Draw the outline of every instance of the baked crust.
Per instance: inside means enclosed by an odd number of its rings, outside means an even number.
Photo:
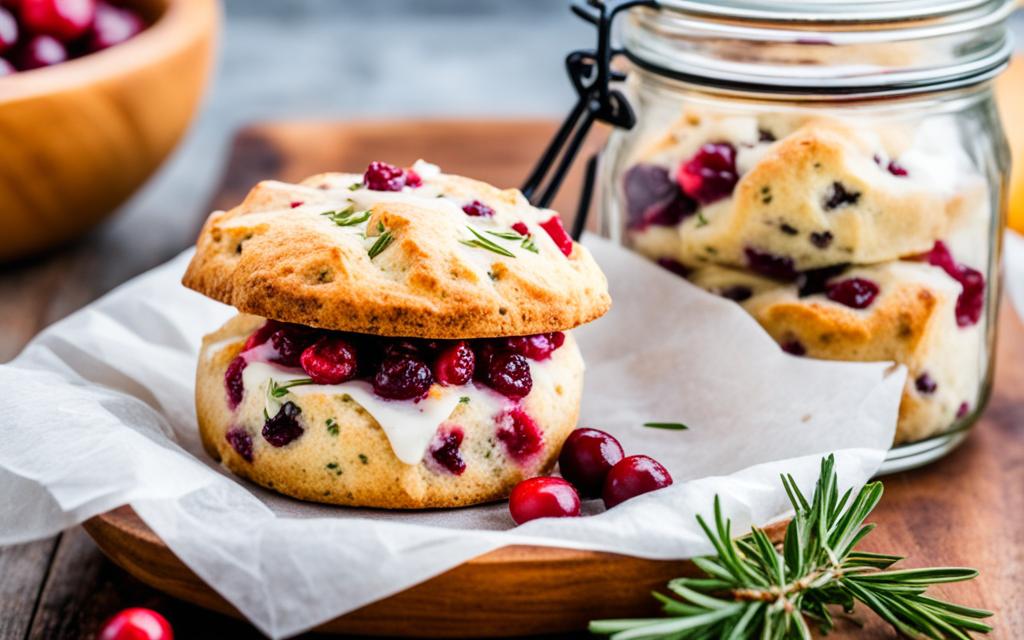
[[[395,193],[348,188],[363,179],[360,175],[333,173],[314,176],[297,185],[271,181],[260,182],[237,208],[212,213],[201,231],[194,256],[182,281],[186,286],[249,314],[322,328],[392,336],[435,338],[468,338],[522,335],[569,329],[602,316],[610,306],[606,280],[587,249],[575,243],[567,258],[539,224],[558,214],[531,206],[517,190],[501,190],[474,180],[424,171],[422,188]],[[474,239],[467,223],[484,232],[508,233],[515,222],[525,222],[538,252],[527,251],[520,242],[485,235],[515,255],[510,258],[459,242]],[[351,206],[373,212],[367,221],[354,226],[339,226],[321,213]],[[469,217],[460,208],[476,199],[495,209],[493,218]],[[372,259],[368,252],[384,229],[394,240]]]
[[[243,346],[246,337],[265,321],[261,318],[241,314],[204,339],[197,370],[196,402],[200,436],[207,452],[232,472],[263,486],[298,499],[348,506],[406,509],[465,506],[505,498],[518,481],[550,470],[566,437],[576,426],[582,389],[583,362],[570,333],[562,347],[555,351],[547,367],[551,384],[535,383],[533,391],[520,402],[543,432],[543,448],[524,462],[511,459],[496,435],[497,423],[487,403],[460,403],[441,428],[460,427],[465,435],[459,450],[467,466],[461,475],[452,474],[435,463],[428,452],[420,464],[406,465],[395,456],[389,440],[375,419],[347,395],[305,394],[295,401],[301,408],[302,435],[282,448],[273,447],[261,437],[264,389],[246,389],[241,403],[234,412],[228,405],[224,388],[224,372]],[[246,460],[228,443],[227,432],[241,428],[251,436],[253,447],[252,462]],[[336,436],[327,427],[328,417],[337,425]]]

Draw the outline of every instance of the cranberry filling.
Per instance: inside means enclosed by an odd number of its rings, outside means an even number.
[[[956,305],[956,318],[958,326],[963,327],[972,326],[979,321],[984,308],[985,298],[985,278],[979,271],[956,262],[944,242],[938,240],[931,251],[924,256],[930,264],[941,268],[951,277],[962,285],[962,291],[958,297]]]
[[[303,369],[316,384],[339,384],[355,377],[357,369],[356,349],[345,340],[337,337],[322,337],[303,351],[300,357],[300,362]]]
[[[554,333],[537,334],[529,336],[519,336],[505,339],[505,345],[512,351],[532,360],[547,360],[553,352],[564,344],[565,336],[564,332],[552,332]]]
[[[461,208],[468,215],[474,217],[493,217],[495,213],[494,209],[483,203],[478,200],[474,200]]]
[[[301,409],[292,402],[286,402],[280,409],[276,415],[266,420],[262,430],[263,437],[274,447],[282,447],[288,444],[303,434],[304,430],[298,422],[297,418],[301,413]]]
[[[373,380],[373,386],[375,393],[385,398],[399,400],[408,400],[418,398],[425,395],[433,382],[433,374],[425,362],[412,354],[387,356],[382,362]]]
[[[243,348],[243,352],[252,349],[265,343],[269,340],[271,335],[283,325],[275,320],[267,320],[262,326],[249,336]]]
[[[439,432],[431,448],[431,455],[434,460],[454,475],[460,475],[466,470],[466,464],[460,453],[460,447],[464,438],[463,431],[457,427],[445,432]]]
[[[566,231],[559,217],[556,214],[546,221],[539,224],[548,234],[562,253],[567,257],[572,253],[573,247],[573,240]]]
[[[732,144],[724,142],[711,142],[703,145],[691,159],[681,164],[676,176],[676,180],[684,193],[704,206],[727,197],[731,194],[739,178],[736,166],[736,151]]]
[[[250,464],[253,460],[253,443],[250,434],[243,429],[239,428],[233,428],[226,433],[226,439],[236,453]]]
[[[748,246],[744,251],[749,268],[756,273],[775,279],[791,281],[796,279],[798,275],[792,258],[776,255],[758,250]]]
[[[229,407],[233,410],[239,405],[244,395],[243,372],[247,365],[245,358],[240,355],[233,359],[226,370],[224,379],[227,395]]]
[[[809,236],[811,243],[816,247],[820,249],[825,249],[829,247],[834,239],[833,234],[829,231],[825,231],[823,232],[811,232]]]
[[[629,169],[623,179],[623,184],[629,227],[633,229],[642,229],[648,226],[674,226],[695,213],[697,208],[697,203],[683,194],[678,185],[671,178],[668,171],[660,166],[647,164],[638,164]]]
[[[923,373],[915,379],[915,386],[918,391],[923,394],[931,394],[935,392],[938,386],[936,382],[932,379],[928,373]]]
[[[958,408],[956,415],[956,418],[962,418],[966,416],[970,410],[970,405],[966,402],[962,402]]]
[[[462,340],[444,349],[440,352],[434,362],[433,369],[434,378],[441,384],[459,386],[467,383],[472,379],[475,368],[475,355],[468,345]]]
[[[498,419],[497,438],[501,441],[512,458],[521,461],[529,458],[541,450],[543,443],[542,435],[537,425],[531,417],[520,407],[515,407],[503,415]]]
[[[406,187],[419,187],[422,183],[420,176],[410,169],[404,169],[379,161],[372,161],[363,176],[363,183],[368,189],[378,191],[400,191]]]
[[[879,292],[879,286],[872,281],[862,278],[851,278],[828,284],[826,288],[826,296],[831,300],[855,309],[864,309],[871,305]]]
[[[525,357],[515,352],[501,350],[494,353],[488,360],[484,379],[487,385],[507,397],[515,399],[521,398],[529,394],[532,389],[532,378],[530,366]]]
[[[885,166],[886,170],[892,175],[898,177],[905,177],[908,175],[908,171],[895,160],[890,160]],[[882,157],[876,154],[873,159],[879,166],[883,165]]]
[[[279,327],[270,334],[269,339],[277,353],[271,360],[287,367],[299,367],[301,355],[306,348],[316,340],[317,336],[315,330],[304,326],[292,324],[279,324]]]
[[[861,195],[859,192],[848,191],[842,183],[837,181],[832,183],[826,194],[823,202],[823,206],[826,211],[832,210],[844,206],[853,205],[857,203]]]

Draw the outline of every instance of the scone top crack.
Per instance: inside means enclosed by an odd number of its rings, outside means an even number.
[[[421,161],[407,170],[374,161],[364,175],[331,173],[314,176],[296,185],[266,180],[257,185],[237,208],[212,214],[201,232],[196,253],[183,279],[184,285],[249,314],[312,327],[388,336],[453,339],[528,335],[567,330],[600,317],[610,306],[606,280],[588,251],[568,237],[555,211],[533,207],[517,189],[502,190],[475,180],[441,173],[437,167]]]

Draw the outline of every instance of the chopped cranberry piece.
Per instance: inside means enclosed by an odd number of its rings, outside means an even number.
[[[758,133],[758,138],[759,142],[764,143],[768,143],[775,142],[777,139],[773,132],[769,130],[763,128],[759,128]]]
[[[972,326],[978,322],[984,309],[985,299],[985,278],[980,272],[972,268],[956,263],[945,243],[938,240],[931,251],[925,256],[931,265],[940,267],[951,277],[961,284],[962,288],[956,304],[956,318],[958,326],[963,327]]]
[[[826,288],[826,295],[829,299],[849,307],[857,309],[863,309],[870,306],[879,292],[878,284],[863,278],[851,278],[828,284]]]
[[[842,206],[857,204],[861,195],[859,192],[852,192],[847,190],[844,185],[837,181],[831,184],[823,202],[823,206],[825,210],[832,210]]]
[[[523,236],[531,236],[530,232],[526,224],[520,221],[513,224],[511,228],[518,233]]]
[[[490,387],[509,398],[520,398],[529,394],[532,389],[532,378],[529,364],[525,357],[517,353],[502,350],[494,353],[487,362],[485,383]]]
[[[405,186],[417,187],[422,184],[420,177],[411,170],[405,170],[383,162],[375,161],[370,163],[364,175],[363,182],[370,190],[381,191],[401,191]]]
[[[684,193],[704,206],[727,197],[731,194],[739,178],[736,167],[736,151],[732,144],[724,142],[705,143],[691,159],[681,164],[676,176],[676,180]]]
[[[560,478],[546,477],[536,477],[521,482],[513,489],[509,499],[509,510],[512,518],[517,525],[535,519],[549,517],[575,517],[580,515],[580,499],[572,485]]]
[[[144,608],[128,608],[119,612],[105,622],[98,636],[98,640],[173,640],[173,631],[167,620],[160,614],[150,609]]]
[[[639,495],[653,491],[670,485],[674,482],[668,471],[657,461],[647,456],[641,455],[634,455],[622,459],[611,468],[605,480],[602,493],[603,500],[606,508],[611,508]]]
[[[475,217],[493,217],[495,213],[494,209],[483,203],[478,200],[474,200],[461,208],[467,215]],[[519,232],[523,235],[527,235],[525,233]]]
[[[809,236],[811,243],[816,247],[820,249],[825,249],[830,246],[834,239],[833,234],[829,231],[825,231],[823,232],[812,232]]]
[[[373,379],[373,387],[376,394],[385,398],[399,400],[408,400],[422,397],[426,394],[433,382],[433,376],[430,369],[424,361],[412,355],[388,355],[381,363]]]
[[[252,439],[249,433],[243,429],[239,428],[233,428],[226,433],[226,439],[236,453],[250,464],[253,460],[253,444]]]
[[[504,444],[510,456],[517,460],[524,460],[539,452],[543,445],[543,438],[537,425],[531,417],[521,407],[516,407],[499,417],[496,436]]]
[[[748,247],[743,250],[747,260],[748,266],[752,271],[771,278],[790,281],[796,279],[798,275],[793,259],[785,256],[779,256]]]
[[[733,285],[722,289],[718,292],[720,296],[736,302],[742,302],[749,299],[753,294],[752,288],[742,285]]]
[[[966,402],[962,402],[958,408],[956,415],[956,418],[962,418],[966,416],[970,410],[970,405]]]
[[[0,55],[13,47],[18,40],[19,31],[17,22],[13,15],[6,9],[0,6]]]
[[[905,177],[908,175],[908,171],[895,160],[890,160],[885,167],[888,172],[894,176],[901,177]],[[876,154],[873,159],[879,166],[883,166],[883,161],[880,155]]]
[[[279,324],[278,328],[272,332],[269,338],[271,343],[278,353],[270,360],[288,367],[299,367],[301,355],[306,348],[318,338],[315,330],[300,325],[288,324]]]
[[[17,72],[15,66],[3,58],[0,58],[0,77],[13,74]]]
[[[288,444],[303,434],[304,430],[298,422],[297,418],[301,413],[301,409],[290,400],[282,406],[276,415],[266,420],[262,430],[263,437],[274,447],[282,447]]]
[[[550,357],[552,353],[563,345],[566,337],[563,332],[555,332],[526,336],[521,336],[506,338],[503,344],[510,350],[533,360],[544,360]]]
[[[23,25],[31,32],[55,37],[65,42],[73,40],[84,34],[92,24],[96,13],[96,0],[20,0],[20,14]]]
[[[801,342],[795,339],[784,341],[781,345],[782,350],[794,356],[802,356],[806,355],[806,348]]]
[[[573,484],[583,497],[596,497],[600,496],[607,475],[610,469],[625,456],[620,443],[611,435],[601,430],[586,428],[573,430],[563,445],[559,458],[559,468],[562,476]]]
[[[239,355],[234,358],[229,365],[226,371],[224,380],[226,389],[229,407],[233,410],[239,405],[244,395],[243,372],[247,365],[245,358]]]
[[[923,373],[915,379],[915,386],[918,391],[923,394],[931,394],[935,392],[938,386],[936,382],[932,379],[928,373]]]
[[[434,378],[441,384],[455,386],[464,385],[472,379],[475,368],[475,355],[466,342],[458,341],[441,351],[437,356],[434,362],[433,369]]]
[[[573,248],[573,240],[566,231],[559,217],[556,215],[544,222],[539,224],[548,234],[562,253],[566,256],[571,255]]]
[[[339,384],[354,378],[357,370],[356,348],[341,337],[322,337],[302,352],[300,362],[303,369],[315,383],[328,385]]]
[[[675,259],[669,258],[657,258],[656,263],[663,268],[681,277],[686,278],[690,273],[690,269]]]
[[[454,475],[460,475],[466,470],[466,464],[460,453],[460,447],[464,438],[463,431],[457,427],[445,432],[438,432],[431,447],[431,455],[434,460]]]
[[[623,187],[628,219],[628,226],[633,229],[643,229],[650,225],[661,226],[674,226],[697,211],[697,203],[683,194],[678,186],[671,178],[668,171],[660,166],[648,164],[638,164],[629,169],[623,178]]]
[[[265,343],[275,331],[282,327],[282,324],[273,320],[267,320],[263,325],[248,337],[243,348],[243,352],[252,349]]]
[[[37,35],[32,37],[20,47],[17,57],[17,67],[22,70],[30,70],[62,63],[68,59],[68,54],[66,49],[60,41],[48,35]]]
[[[299,207],[302,206],[303,202],[301,201],[294,201],[290,202],[290,208],[294,209]]]
[[[140,16],[132,10],[111,5],[101,0],[97,3],[95,19],[90,28],[86,47],[89,52],[99,51],[124,42],[141,32],[145,25]]]
[[[797,279],[798,290],[798,294],[801,298],[811,295],[822,294],[826,292],[828,281],[841,274],[848,268],[849,264],[841,264],[805,271],[800,273]]]

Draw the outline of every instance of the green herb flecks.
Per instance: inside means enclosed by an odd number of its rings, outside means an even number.
[[[810,501],[800,492],[792,476],[782,476],[782,482],[795,511],[782,544],[777,547],[763,530],[754,526],[744,538],[732,539],[731,521],[723,517],[719,497],[715,497],[713,529],[700,515],[696,518],[718,555],[693,559],[705,577],[673,579],[666,587],[672,595],[655,594],[669,617],[594,621],[589,625],[592,632],[611,636],[613,640],[686,640],[718,638],[733,640],[810,640],[810,623],[826,633],[834,628],[832,607],[851,614],[856,603],[867,606],[905,637],[941,640],[969,640],[971,632],[988,633],[992,627],[980,621],[993,613],[948,602],[925,595],[929,586],[973,579],[978,572],[968,568],[892,569],[903,557],[856,550],[857,546],[875,526],[863,523],[882,497],[882,483],[868,483],[854,496],[851,489],[840,496],[832,455],[822,460],[820,476]]]
[[[368,464],[368,457],[364,454],[360,453],[359,455],[358,453],[358,458],[360,459],[361,463],[365,465]]]
[[[368,210],[356,211],[354,205],[343,210],[335,211],[328,211],[321,214],[329,219],[338,226],[352,226],[363,223],[369,219],[372,212]]]
[[[363,187],[363,183],[361,182],[356,182],[349,185],[348,188],[349,191],[355,191]]]
[[[503,256],[515,258],[515,254],[486,237],[471,226],[467,225],[467,229],[476,237],[468,240],[464,239],[459,242],[467,246],[484,249]]]
[[[378,231],[380,235],[368,251],[368,255],[371,260],[377,256],[390,246],[394,239],[391,231],[386,229],[382,222],[378,222]]]
[[[338,436],[340,431],[339,426],[336,421],[333,417],[326,420],[326,427],[329,435],[334,436]]]
[[[697,227],[699,228],[705,226],[709,223],[702,211],[698,210],[696,214],[697,216]]]
[[[467,396],[464,396],[460,397],[459,402],[461,404],[467,404],[470,402],[470,398]]]
[[[524,237],[517,232],[513,231],[507,232],[501,231],[485,230],[486,233],[505,240],[510,240],[519,241]]]
[[[668,430],[688,430],[688,428],[685,424],[673,422],[648,422],[643,424],[645,427]]]

